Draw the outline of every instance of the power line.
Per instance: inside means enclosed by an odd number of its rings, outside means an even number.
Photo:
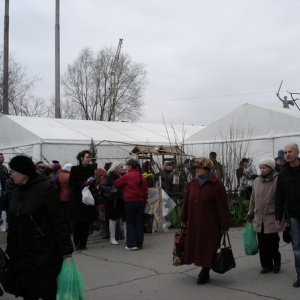
[[[276,91],[271,91],[273,92],[260,92],[246,93],[228,94],[221,95],[203,96],[194,97],[182,98],[162,99],[158,100],[151,100],[147,102],[158,102],[177,101],[181,101],[192,100],[203,99],[214,98],[227,97],[242,96],[251,95],[270,94],[276,94]],[[294,89],[294,91],[299,91],[299,89]]]

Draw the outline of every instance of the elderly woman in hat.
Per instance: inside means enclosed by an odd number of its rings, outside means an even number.
[[[212,267],[214,259],[220,240],[222,231],[228,231],[230,225],[230,221],[227,194],[224,186],[221,180],[217,178],[213,170],[213,162],[207,157],[200,157],[195,160],[194,166],[196,169],[196,177],[192,179],[189,183],[185,194],[181,217],[181,226],[187,228],[186,238],[185,253],[184,259],[187,264],[194,264],[202,267],[197,280],[197,284],[204,284],[210,281],[210,277],[209,272]]]
[[[17,297],[33,300],[43,298],[41,299],[56,300],[57,285],[56,280],[62,266],[63,259],[72,255],[73,247],[69,234],[68,228],[59,200],[58,194],[51,183],[42,175],[36,172],[34,164],[30,158],[25,156],[20,155],[13,158],[9,164],[12,177],[15,183],[15,187],[12,192],[8,208],[9,222],[9,230],[7,236],[7,245],[6,252],[10,259],[12,273],[4,285],[6,292],[13,294]]]
[[[133,159],[129,159],[126,164],[127,166],[128,173],[114,181],[114,185],[116,189],[125,188],[123,189],[124,195],[125,208],[126,222],[126,229],[127,233],[125,250],[133,251],[138,249],[142,249],[143,245],[144,238],[143,225],[143,216],[145,208],[146,203],[148,198],[148,186],[145,177],[141,173],[141,168],[137,160]]]
[[[275,162],[273,158],[264,158],[259,161],[259,166],[261,174],[253,181],[252,191],[247,218],[250,222],[253,218],[253,228],[257,233],[259,248],[260,261],[262,269],[259,273],[264,274],[271,272],[278,273],[281,268],[281,255],[279,251],[279,242],[280,240],[278,232],[283,230],[283,227],[277,228],[275,225],[275,194],[278,174],[275,170]]]

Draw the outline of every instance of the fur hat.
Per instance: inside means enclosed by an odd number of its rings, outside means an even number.
[[[63,170],[70,172],[73,165],[74,164],[68,163],[64,165],[62,169]]]
[[[19,155],[14,157],[13,157],[11,161],[9,163],[9,167],[13,170],[22,174],[26,175],[30,177],[34,175],[36,173],[36,169],[32,160],[28,157],[24,155]]]
[[[258,164],[260,168],[263,165],[265,165],[273,169],[274,171],[275,167],[275,160],[272,158],[264,158],[260,160]]]
[[[200,157],[195,160],[194,167],[201,167],[205,169],[212,169],[214,165],[212,161],[207,157]]]

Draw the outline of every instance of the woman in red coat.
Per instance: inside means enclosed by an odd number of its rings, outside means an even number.
[[[203,267],[198,276],[197,284],[204,284],[208,282],[210,278],[209,274],[220,240],[222,231],[226,231],[229,229],[230,221],[227,195],[223,183],[212,173],[213,163],[209,158],[205,157],[195,159],[196,176],[189,184],[186,191],[183,206],[181,218],[181,225],[187,228],[187,232],[185,250],[185,262],[189,264],[193,263],[197,266]]]

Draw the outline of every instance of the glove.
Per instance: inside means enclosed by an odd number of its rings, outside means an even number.
[[[86,186],[90,186],[92,183],[89,181],[85,181],[84,184]]]

